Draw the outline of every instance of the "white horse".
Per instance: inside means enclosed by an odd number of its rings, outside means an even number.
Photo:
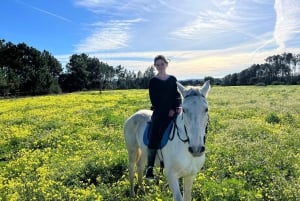
[[[166,176],[175,201],[190,201],[193,181],[199,171],[200,171],[204,164],[205,158],[205,138],[208,121],[208,104],[206,98],[208,92],[210,88],[210,84],[207,80],[202,87],[194,87],[186,88],[179,83],[177,83],[178,88],[183,98],[182,113],[177,116],[176,121],[176,126],[173,127],[171,131],[174,135],[163,148],[159,152],[163,157]],[[129,161],[129,167],[130,193],[131,197],[135,195],[133,182],[135,173],[135,165],[137,166],[138,178],[138,184],[142,189],[142,178],[147,158],[147,148],[143,142],[143,138],[144,130],[148,121],[150,120],[153,111],[147,110],[140,110],[127,119],[124,126],[124,132]],[[179,178],[183,178],[183,198],[182,196],[179,185]],[[159,159],[158,156],[156,156],[156,165]]]

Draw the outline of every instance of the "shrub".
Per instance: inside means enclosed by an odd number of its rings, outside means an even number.
[[[278,81],[274,81],[270,84],[273,85],[284,85],[286,83]]]
[[[275,113],[269,113],[266,117],[265,119],[267,123],[273,124],[277,124],[280,123],[281,120],[280,120],[279,116]]]
[[[267,85],[263,82],[260,82],[256,83],[256,86],[265,86]]]

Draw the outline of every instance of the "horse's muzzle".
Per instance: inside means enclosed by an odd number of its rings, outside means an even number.
[[[194,148],[196,147],[189,147],[188,149],[191,154],[195,157],[199,157],[203,155],[205,151],[205,146],[200,146],[202,147],[197,148],[199,147]]]

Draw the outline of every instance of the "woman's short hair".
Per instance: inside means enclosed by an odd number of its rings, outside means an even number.
[[[161,55],[157,55],[154,59],[154,64],[155,64],[157,60],[162,60],[166,63],[168,64],[168,61],[165,56]]]

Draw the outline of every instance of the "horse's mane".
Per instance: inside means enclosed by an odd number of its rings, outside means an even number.
[[[186,89],[187,89],[186,92],[185,97],[190,96],[198,96],[202,95],[201,91],[200,91],[199,87],[189,86],[187,86]]]

